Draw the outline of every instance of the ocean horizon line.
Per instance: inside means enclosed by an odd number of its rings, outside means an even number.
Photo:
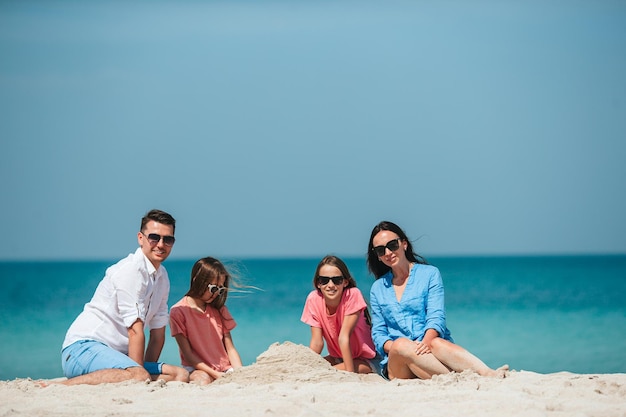
[[[427,260],[432,259],[442,260],[459,259],[542,259],[552,258],[556,259],[577,258],[617,258],[626,257],[626,252],[575,252],[525,253],[487,253],[465,254],[437,254],[425,255],[425,252],[417,252]],[[249,255],[245,256],[217,255],[213,254],[193,256],[171,256],[162,264],[166,265],[171,262],[193,262],[205,256],[212,256],[225,262],[266,261],[305,261],[318,260],[328,255],[333,255],[349,260],[361,259],[366,260],[365,254],[340,254],[330,252],[320,255]],[[25,263],[80,263],[103,262],[115,262],[127,255],[122,255],[118,257],[82,257],[74,258],[70,257],[42,258],[0,258],[0,263]]]

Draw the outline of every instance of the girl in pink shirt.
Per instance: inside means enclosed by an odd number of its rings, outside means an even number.
[[[242,367],[242,363],[238,352],[235,348],[230,331],[237,325],[225,305],[231,280],[230,275],[222,263],[215,258],[207,257],[197,261],[192,268],[190,289],[184,297],[170,309],[170,323],[171,333],[178,343],[182,364],[190,373],[190,382],[195,382],[203,385],[208,384],[236,368]]]
[[[329,355],[325,357],[335,368],[351,372],[363,373],[378,372],[378,359],[371,336],[371,330],[367,305],[362,295],[344,262],[338,257],[330,255],[322,259],[318,265],[313,280],[314,290],[307,297],[301,319],[305,323],[311,326],[310,348],[317,353],[321,353],[326,342]]]

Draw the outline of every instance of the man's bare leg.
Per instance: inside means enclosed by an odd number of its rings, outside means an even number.
[[[126,369],[104,369],[65,380],[61,382],[61,384],[68,385],[77,385],[82,384],[95,385],[105,383],[112,383],[121,382],[129,380],[135,380],[141,382],[151,379],[149,373],[142,367],[131,367]]]

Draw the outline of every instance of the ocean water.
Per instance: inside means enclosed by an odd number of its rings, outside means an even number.
[[[448,325],[456,342],[471,351],[493,368],[507,362],[512,369],[548,373],[566,371],[581,373],[626,373],[626,256],[567,256],[563,257],[493,257],[429,258],[429,262],[441,270],[445,286]],[[30,378],[52,378],[61,376],[60,349],[66,330],[91,296],[107,267],[117,260],[86,262],[0,262],[0,379]],[[274,342],[288,341],[308,345],[310,329],[299,320],[305,298],[312,287],[312,276],[319,259],[246,259],[225,261],[240,277],[242,282],[254,287],[230,295],[227,303],[238,324],[232,336],[246,366]],[[190,268],[195,260],[172,260],[165,263],[171,280],[170,306],[179,300],[188,289]],[[369,275],[363,258],[344,258],[366,298],[374,278]],[[179,365],[178,349],[168,330],[166,343],[161,360]]]

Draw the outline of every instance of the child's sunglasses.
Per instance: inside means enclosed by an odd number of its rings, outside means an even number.
[[[344,279],[343,276],[335,276],[331,277],[327,276],[319,276],[318,279],[318,283],[322,285],[327,285],[332,280],[333,284],[338,285],[342,284]]]
[[[207,289],[213,294],[218,293],[218,295],[221,295],[225,290],[226,292],[226,287],[212,284],[208,284]]]
[[[372,249],[376,254],[376,255],[380,257],[384,256],[387,248],[392,252],[396,251],[399,248],[400,244],[400,238],[397,238],[387,242],[387,244],[383,246],[377,246]]]

